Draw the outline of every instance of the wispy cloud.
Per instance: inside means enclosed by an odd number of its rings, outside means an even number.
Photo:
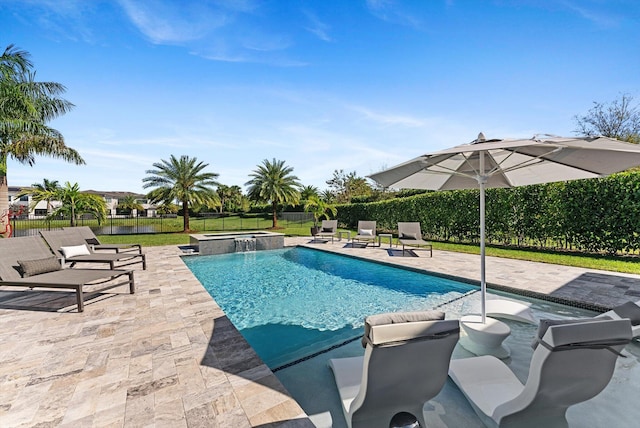
[[[405,11],[403,7],[394,0],[368,0],[365,2],[370,13],[379,19],[392,23],[412,27],[418,29],[422,29],[423,25],[421,20],[415,16]]]
[[[616,27],[625,18],[622,16],[616,16],[610,13],[610,9],[606,12],[602,10],[596,10],[598,5],[603,2],[585,2],[583,1],[578,4],[573,1],[564,1],[563,3],[565,7],[574,13],[602,28],[607,28]]]
[[[367,119],[385,126],[395,126],[418,127],[424,126],[425,124],[424,120],[410,116],[376,112],[364,107],[358,106],[352,106],[350,109],[360,114]]]
[[[304,27],[307,31],[313,34],[323,41],[328,42],[332,42],[333,40],[329,33],[331,27],[327,24],[323,22],[312,12],[307,10],[304,13],[310,23]]]
[[[167,1],[139,2],[131,0],[119,0],[119,3],[131,21],[138,29],[144,35],[153,43],[160,44],[180,44],[190,41],[201,39],[211,32],[227,24],[232,18],[233,11],[225,8],[214,8],[200,2],[171,2]]]

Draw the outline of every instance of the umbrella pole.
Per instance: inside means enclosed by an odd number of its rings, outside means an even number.
[[[488,178],[484,175],[485,171],[484,152],[479,152],[479,164],[480,170],[477,178],[480,189],[480,252],[481,274],[481,309],[482,323],[484,324],[486,320],[486,292],[485,269],[485,186]]]

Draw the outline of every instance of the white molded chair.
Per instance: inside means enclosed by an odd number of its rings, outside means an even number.
[[[374,315],[366,319],[363,340],[366,344],[364,357],[331,359],[329,364],[333,372],[340,396],[347,425],[351,428],[388,428],[392,417],[401,412],[408,412],[417,418],[422,427],[426,427],[423,415],[423,405],[440,392],[446,380],[451,355],[459,337],[459,320],[444,320],[444,313],[437,311]]]
[[[485,425],[489,427],[516,427],[520,428],[547,427],[568,427],[566,412],[570,406],[593,398],[605,388],[611,379],[619,353],[631,339],[631,325],[629,320],[582,319],[558,322],[554,325],[541,320],[535,349],[531,361],[528,379],[524,386],[506,365],[494,356],[484,356],[453,360],[450,365],[449,375],[467,398]]]

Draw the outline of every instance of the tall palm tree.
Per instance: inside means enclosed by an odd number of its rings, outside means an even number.
[[[51,201],[56,197],[57,192],[60,188],[59,182],[56,180],[49,180],[45,178],[42,183],[35,183],[30,186],[32,187],[25,188],[16,194],[17,197],[27,195],[31,195],[32,201],[32,208],[40,202],[46,201],[46,211],[48,216],[52,211]]]
[[[298,204],[300,196],[299,189],[301,186],[296,176],[292,175],[293,168],[286,166],[284,161],[277,160],[274,158],[272,162],[266,159],[249,176],[253,178],[244,185],[249,185],[248,194],[249,198],[255,201],[271,203],[272,209],[272,227],[277,229],[277,210],[278,204]]]
[[[59,188],[55,193],[54,199],[59,201],[63,204],[54,210],[49,217],[57,217],[61,215],[69,216],[70,220],[70,226],[74,228],[78,216],[85,213],[94,215],[100,225],[106,218],[106,203],[102,197],[96,194],[81,192],[78,183],[71,184],[70,182],[66,182],[64,186]]]
[[[214,205],[219,204],[219,199],[213,187],[220,184],[215,180],[220,174],[202,171],[210,165],[184,155],[178,158],[172,155],[168,161],[164,160],[153,164],[154,169],[145,171],[149,176],[143,178],[143,188],[156,187],[147,194],[151,203],[171,203],[178,200],[181,204],[183,211],[183,232],[189,232],[189,206]]]
[[[0,57],[0,215],[9,208],[8,201],[7,160],[11,158],[23,164],[34,165],[36,155],[43,155],[61,159],[77,164],[85,163],[77,151],[65,145],[64,138],[60,132],[48,126],[47,123],[71,110],[74,106],[69,101],[58,97],[67,90],[63,85],[53,82],[35,82],[35,72],[27,52],[9,45]]]

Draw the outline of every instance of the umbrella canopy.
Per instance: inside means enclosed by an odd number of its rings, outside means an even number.
[[[400,189],[427,189],[431,190],[480,189],[480,224],[482,319],[484,323],[486,314],[485,251],[485,187],[502,188],[580,179],[599,178],[640,165],[640,145],[623,142],[605,137],[591,137],[567,138],[544,135],[526,139],[486,139],[481,132],[477,139],[467,144],[420,156],[398,165],[368,176],[384,187]]]

